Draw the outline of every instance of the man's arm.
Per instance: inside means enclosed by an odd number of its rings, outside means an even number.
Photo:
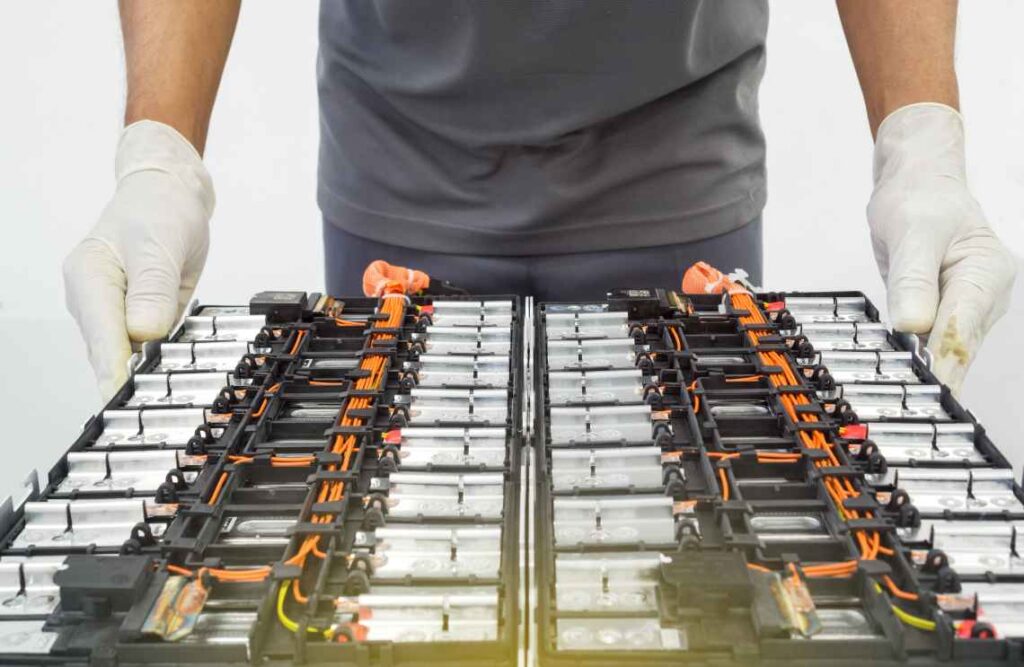
[[[865,101],[872,133],[876,138],[874,154],[874,187],[867,214],[875,257],[887,289],[889,316],[896,330],[929,335],[928,346],[934,358],[933,372],[957,393],[984,335],[1006,310],[1015,274],[1015,262],[987,223],[982,210],[969,191],[966,179],[963,123],[960,114],[954,55],[957,0],[836,0]]]
[[[127,80],[126,126],[140,120],[158,121],[173,127],[192,143],[201,154],[204,150],[211,113],[238,19],[241,0],[176,0],[172,2],[154,2],[150,0],[119,0],[119,5],[126,60]]]
[[[959,108],[959,95],[954,63],[955,36],[958,0],[836,0],[839,13],[866,104],[871,131],[874,136],[882,120],[895,110],[913,103],[932,102],[944,104],[955,109]]]
[[[214,206],[213,184],[201,158],[213,105],[238,17],[240,0],[120,0],[128,83],[125,128],[119,140],[115,162],[116,191],[89,234],[64,261],[66,302],[82,333],[104,400],[125,382],[132,345],[166,335],[190,299],[205,263],[209,238],[208,225]]]

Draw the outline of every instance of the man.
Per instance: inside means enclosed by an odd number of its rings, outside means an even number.
[[[544,298],[587,298],[622,284],[676,285],[683,269],[700,258],[726,268],[742,265],[759,281],[761,266],[761,212],[765,199],[764,146],[756,109],[767,23],[767,0],[518,0],[325,0],[321,3],[319,76],[321,131],[319,202],[323,212],[327,287],[332,293],[356,293],[363,266],[378,258],[424,270],[480,292],[521,292]],[[838,0],[838,7],[864,95],[875,146],[875,189],[867,210],[874,252],[887,287],[891,321],[898,330],[927,333],[939,376],[957,389],[984,334],[1006,308],[1015,269],[1010,256],[989,227],[965,183],[963,136],[953,59],[957,0]],[[69,309],[79,323],[104,394],[109,395],[123,382],[131,344],[165,335],[190,297],[205,261],[215,194],[201,160],[209,119],[238,16],[240,0],[120,1],[128,77],[126,125],[116,157],[117,190],[95,227],[64,263]]]

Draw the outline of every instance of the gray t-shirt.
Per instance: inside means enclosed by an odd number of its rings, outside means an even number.
[[[759,215],[765,201],[764,142],[758,119],[757,90],[764,70],[767,0],[321,0],[318,70],[321,138],[318,199],[326,220],[354,234],[394,245],[461,254],[530,255],[643,247],[702,239],[741,227]]]

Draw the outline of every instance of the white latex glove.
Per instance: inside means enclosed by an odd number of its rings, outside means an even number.
[[[890,114],[878,128],[874,157],[874,190],[867,211],[875,257],[887,287],[889,314],[895,330],[922,334],[930,332],[927,345],[934,357],[933,372],[957,394],[968,368],[989,328],[1006,312],[1015,275],[1014,259],[987,223],[966,182],[963,122],[959,112],[943,104],[924,103],[906,106]]]
[[[208,223],[215,201],[211,179],[193,145],[170,126],[152,121],[140,121],[125,128],[120,138],[115,163],[116,191],[91,231],[66,258],[63,266],[67,307],[80,328],[105,402],[125,382],[132,344],[166,336],[188,302],[204,267],[208,246]]]

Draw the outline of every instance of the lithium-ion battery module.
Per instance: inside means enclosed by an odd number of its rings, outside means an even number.
[[[350,298],[293,292],[261,292],[245,306],[194,305],[169,338],[145,346],[132,376],[42,481],[30,479],[25,499],[0,506],[0,665],[574,665],[1003,665],[1024,663],[1024,566],[1016,531],[1024,525],[1024,496],[1006,460],[976,421],[933,376],[917,339],[888,331],[863,293],[760,292],[703,264],[689,269],[680,291],[650,287],[613,290],[603,302],[534,304],[531,298],[470,295],[415,272],[373,264],[362,296]]]

